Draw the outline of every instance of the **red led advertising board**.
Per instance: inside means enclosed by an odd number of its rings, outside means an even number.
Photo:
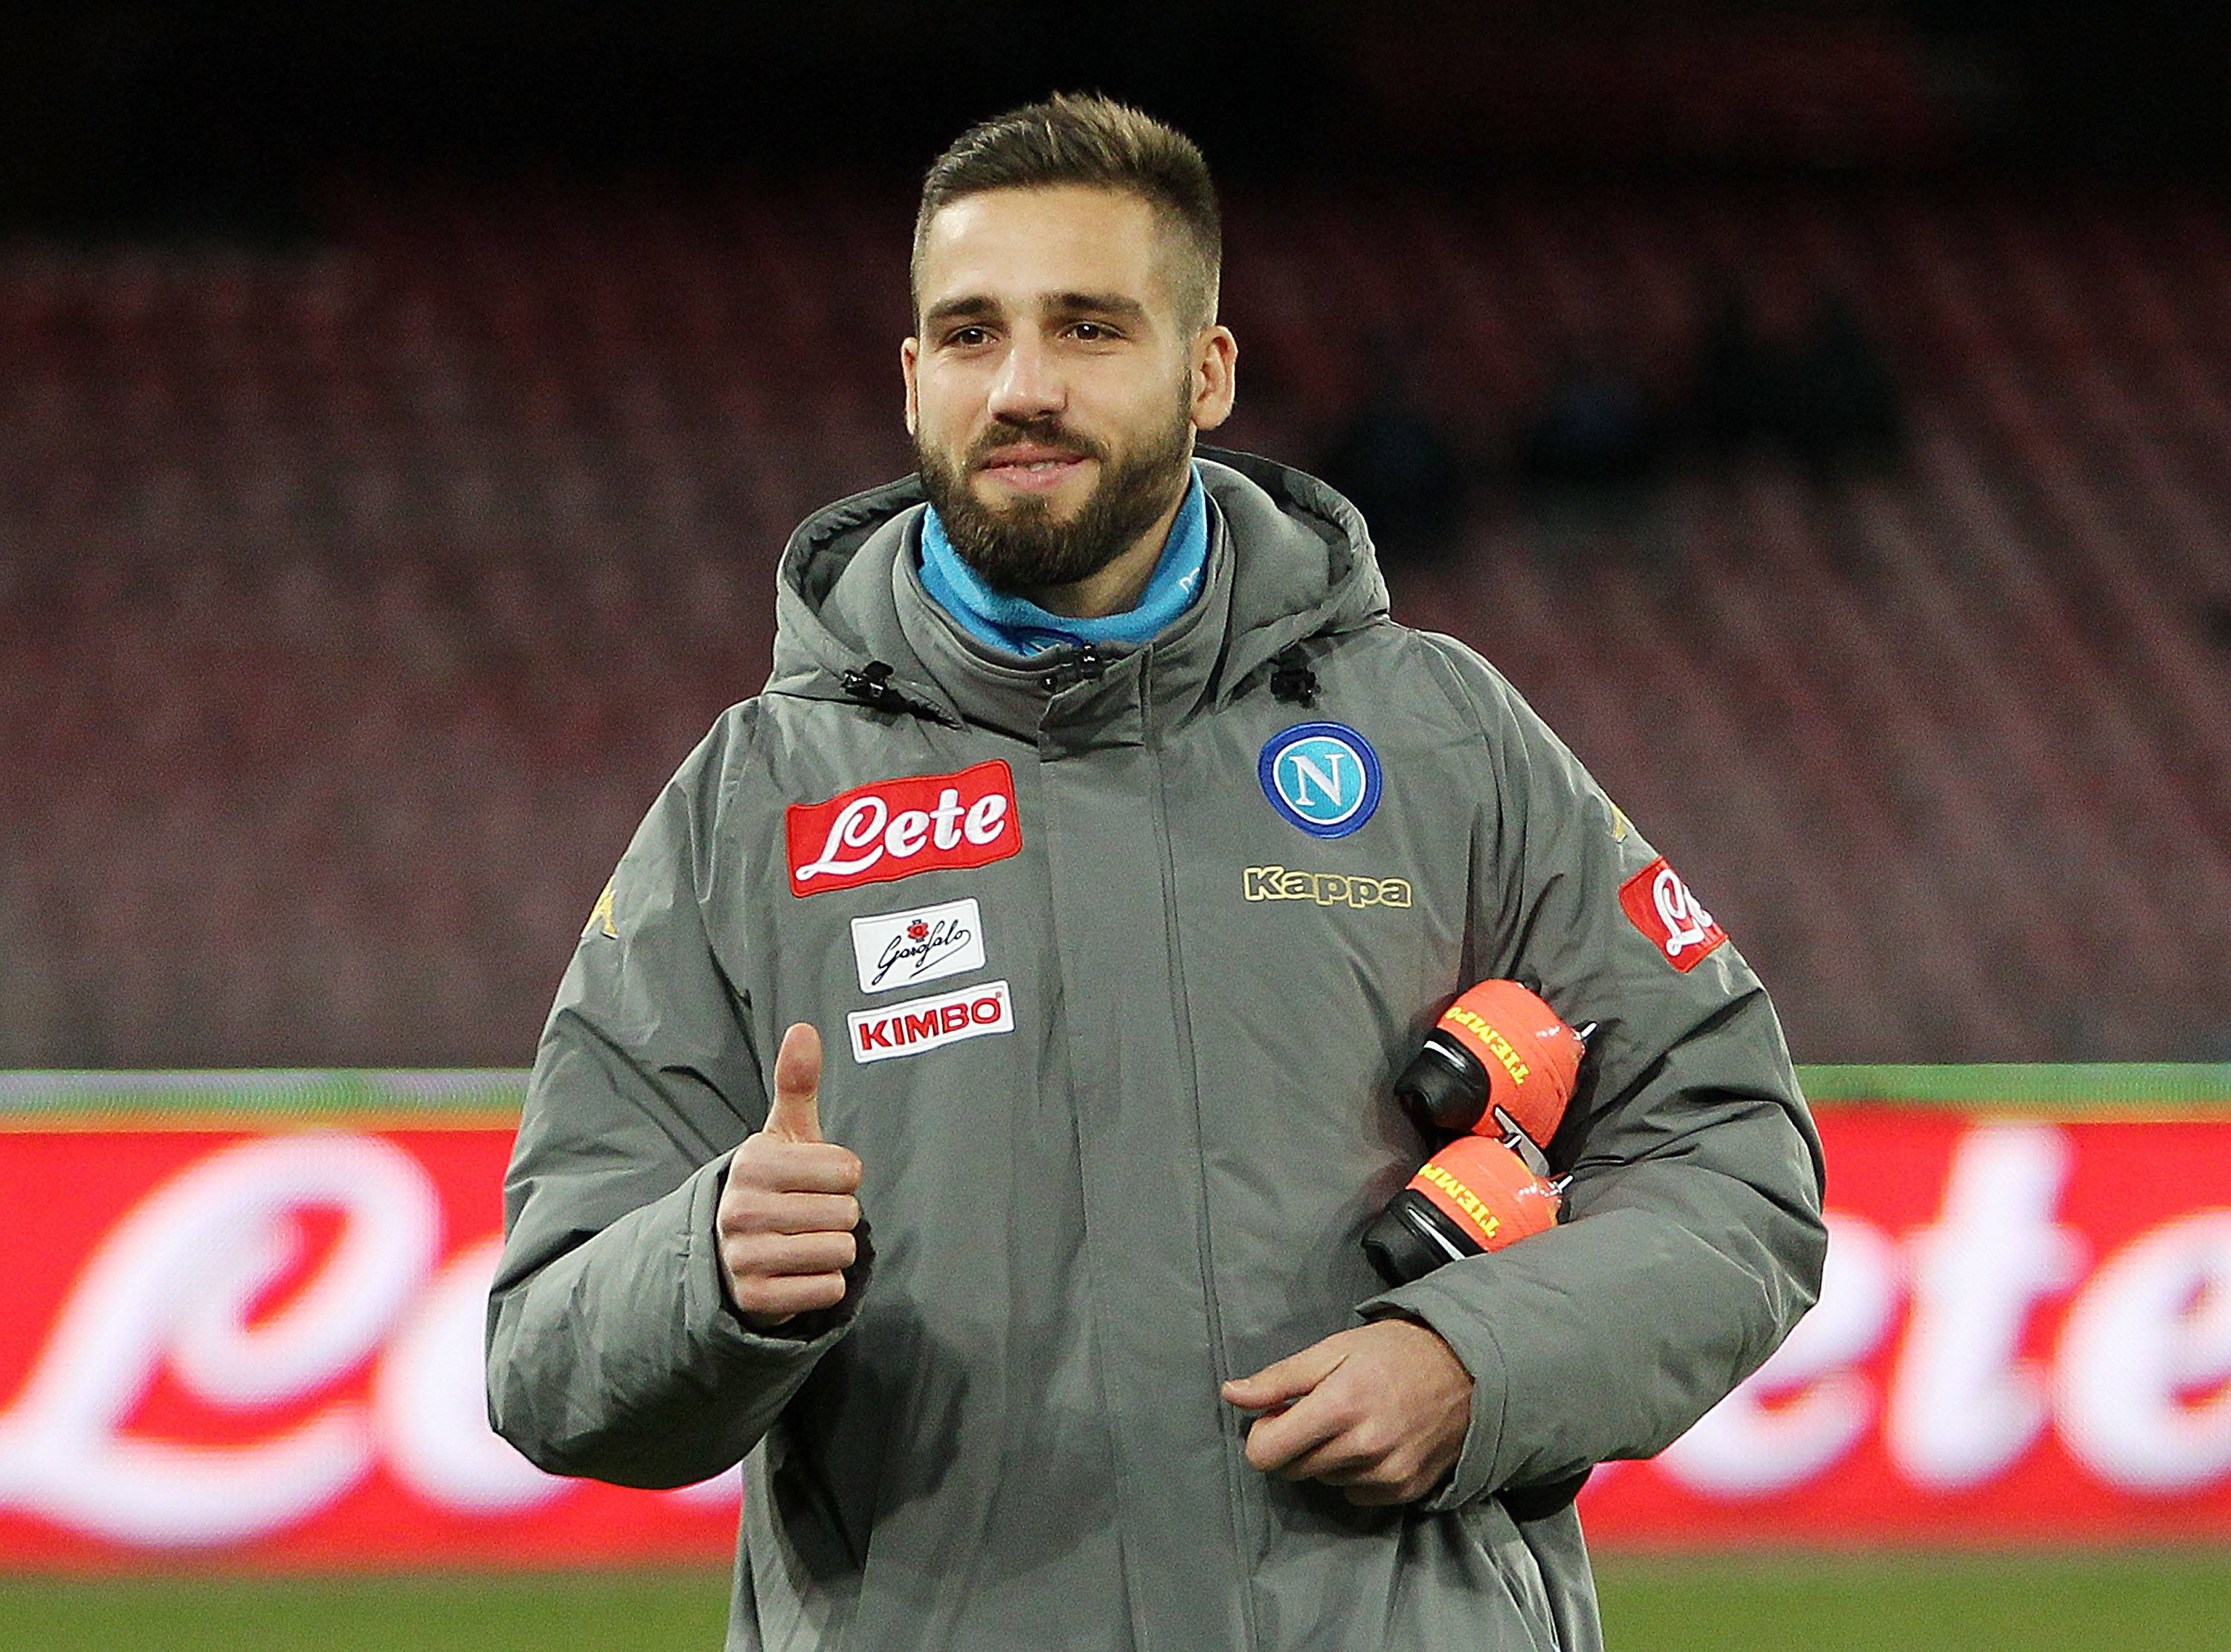
[[[734,1545],[735,1476],[678,1493],[639,1493],[542,1475],[487,1430],[479,1371],[485,1296],[496,1252],[508,1125],[386,1110],[249,1127],[113,1127],[113,1118],[0,1115],[0,1210],[9,1213],[10,1264],[0,1271],[0,1568],[86,1569],[186,1565],[245,1569],[561,1565],[719,1559]],[[1833,1105],[1822,1109],[1833,1236],[1823,1300],[1769,1365],[1653,1462],[1605,1465],[1582,1496],[1591,1539],[1614,1546],[2213,1541],[2231,1538],[2231,1120],[2105,1120]]]
[[[2222,1541],[2231,1526],[2231,1121],[2061,1122],[1892,1110],[1823,1108],[1832,1239],[1821,1302],[1761,1371],[1653,1461],[1600,1468],[1582,1506],[1592,1538],[1640,1545]]]
[[[0,1133],[0,1210],[9,1213],[11,1264],[0,1273],[0,1566],[104,1567],[144,1560],[281,1569],[621,1562],[718,1558],[733,1552],[738,1503],[734,1476],[689,1493],[643,1493],[542,1475],[487,1428],[480,1344],[501,1223],[500,1189],[511,1139],[507,1128],[359,1131],[340,1127],[257,1133],[148,1130]]]

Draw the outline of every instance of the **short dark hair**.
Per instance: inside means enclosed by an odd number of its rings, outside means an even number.
[[[925,177],[915,228],[910,271],[917,315],[920,310],[920,268],[928,226],[938,210],[966,197],[1000,189],[1082,184],[1130,192],[1145,200],[1182,238],[1186,255],[1175,291],[1181,314],[1199,328],[1215,319],[1221,264],[1220,214],[1206,165],[1198,147],[1180,132],[1133,107],[1098,95],[1065,94],[1008,112],[969,128],[937,158]]]

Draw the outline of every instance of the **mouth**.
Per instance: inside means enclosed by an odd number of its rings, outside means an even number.
[[[1089,457],[1066,449],[1025,442],[996,449],[978,466],[979,472],[1020,492],[1038,493],[1051,491],[1083,471],[1091,461]]]

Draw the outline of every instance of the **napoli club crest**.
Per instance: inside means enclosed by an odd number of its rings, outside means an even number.
[[[1381,768],[1374,751],[1362,735],[1347,726],[1331,722],[1310,722],[1290,727],[1274,737],[1263,748],[1258,765],[1259,779],[1267,799],[1285,819],[1306,833],[1321,839],[1335,839],[1352,834],[1368,823],[1379,803],[1382,787]]]

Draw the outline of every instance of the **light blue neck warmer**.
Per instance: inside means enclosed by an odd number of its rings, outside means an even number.
[[[1196,470],[1141,600],[1128,611],[1099,618],[1077,618],[1053,614],[1022,597],[994,590],[962,559],[950,542],[934,507],[926,513],[920,540],[922,584],[931,597],[971,636],[995,649],[1025,656],[1062,646],[1115,643],[1138,645],[1151,640],[1192,604],[1203,588],[1210,542],[1206,490]]]

